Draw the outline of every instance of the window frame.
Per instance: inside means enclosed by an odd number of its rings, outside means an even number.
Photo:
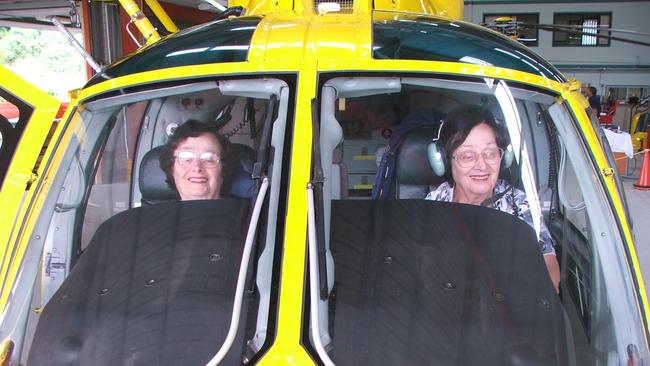
[[[606,95],[611,96],[613,90],[617,90],[616,91],[617,96],[612,96],[613,100],[619,100],[628,101],[630,97],[635,96],[641,99],[645,98],[650,96],[650,85],[626,85],[614,84],[612,85],[607,85],[605,89],[606,89]],[[634,89],[640,89],[640,95],[634,95]],[[624,90],[625,94],[624,98],[619,98],[620,94],[622,94],[618,92]]]
[[[597,29],[595,34],[596,40],[595,44],[583,44],[582,37],[579,44],[570,44],[568,38],[571,31],[555,30],[553,31],[552,44],[553,47],[611,47],[611,42],[609,38],[600,38],[599,35],[609,36],[610,32]],[[603,22],[602,17],[609,17],[609,25],[611,26],[613,17],[612,12],[592,12],[588,13],[574,12],[555,12],[553,15],[553,25],[570,26],[570,17],[580,17],[581,19],[580,24],[584,24],[585,18],[598,18],[598,22],[597,26],[602,26]],[[569,18],[566,23],[559,23],[559,17],[563,16],[568,16]],[[558,40],[560,34],[567,34],[567,40],[565,41]],[[584,26],[578,31],[584,32]],[[604,39],[603,43],[601,43],[601,39]]]

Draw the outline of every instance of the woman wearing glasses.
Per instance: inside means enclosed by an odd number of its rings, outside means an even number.
[[[439,151],[440,164],[444,166],[443,173],[448,180],[427,195],[425,199],[488,206],[514,215],[534,227],[528,200],[525,193],[504,180],[498,179],[503,160],[512,160],[512,150],[509,145],[505,128],[497,123],[489,110],[479,106],[461,106],[450,112],[445,122],[441,127],[440,135],[436,144]],[[553,245],[553,240],[543,220],[540,221],[539,245],[550,275],[557,292],[560,276],[560,272]],[[504,152],[508,153],[510,157],[504,157]]]
[[[167,184],[179,193],[181,200],[205,200],[222,198],[225,192],[228,192],[229,178],[232,176],[228,157],[230,144],[227,139],[205,124],[195,120],[191,120],[178,127],[162,150],[160,156],[160,167],[165,172]]]

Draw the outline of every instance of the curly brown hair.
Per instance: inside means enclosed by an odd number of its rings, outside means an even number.
[[[173,175],[174,161],[174,153],[178,146],[186,139],[192,137],[198,137],[202,135],[207,134],[214,136],[221,147],[222,151],[221,161],[222,167],[222,177],[223,181],[220,194],[222,197],[228,194],[234,173],[234,169],[237,163],[232,155],[232,150],[230,147],[230,143],[227,138],[217,132],[208,125],[196,120],[189,120],[177,128],[162,149],[159,158],[159,164],[166,176],[166,182],[172,190],[177,191],[174,181]]]

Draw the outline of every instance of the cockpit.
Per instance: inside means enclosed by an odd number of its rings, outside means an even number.
[[[598,264],[611,245],[610,236],[600,234],[608,219],[601,207],[604,193],[589,181],[596,180],[569,111],[554,92],[493,78],[475,78],[405,73],[397,75],[354,74],[322,76],[317,97],[311,104],[311,120],[297,118],[293,77],[229,78],[154,86],[145,90],[133,89],[84,101],[71,118],[78,123],[64,157],[69,164],[52,182],[61,193],[49,203],[54,209],[38,221],[48,229],[40,286],[31,303],[44,306],[41,316],[31,316],[26,338],[31,340],[29,364],[50,364],[52,359],[96,364],[100,358],[111,365],[129,359],[155,363],[173,359],[183,363],[254,363],[273,342],[283,235],[292,178],[290,168],[298,130],[310,129],[311,167],[303,182],[307,211],[305,298],[303,343],[326,364],[356,365],[435,364],[594,364],[603,358],[600,350],[612,348],[622,332],[613,316],[627,306],[625,296],[612,300],[613,282],[626,280]],[[506,132],[512,147],[513,163],[499,171],[499,178],[527,195],[532,219],[531,224],[489,207],[425,200],[426,195],[446,180],[433,172],[428,151],[453,108],[471,104],[489,110]],[[160,148],[180,125],[189,120],[203,121],[228,139],[236,152],[237,178],[224,199],[183,203],[168,186],[159,165]],[[538,245],[541,227],[548,227],[562,275],[557,294],[546,270]]]

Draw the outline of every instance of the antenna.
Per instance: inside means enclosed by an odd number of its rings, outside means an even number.
[[[56,16],[50,16],[46,18],[53,23],[56,28],[60,31],[73,47],[82,55],[84,59],[93,70],[98,73],[102,73],[102,68],[96,61],[83,47],[64,25],[61,22]]]

